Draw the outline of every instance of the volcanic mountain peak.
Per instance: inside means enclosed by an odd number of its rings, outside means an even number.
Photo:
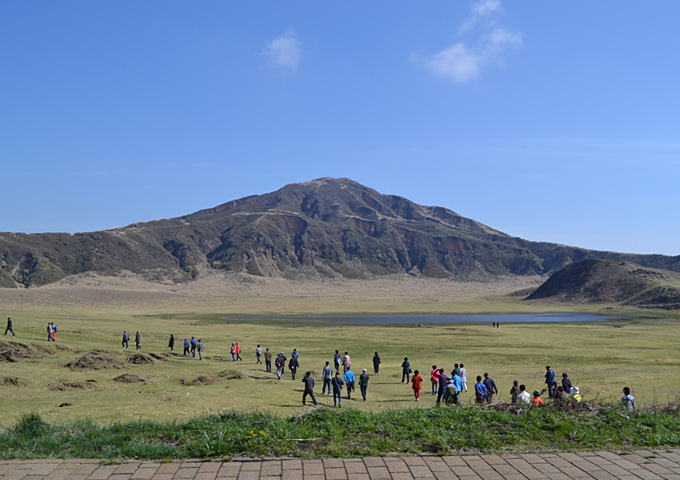
[[[384,195],[349,179],[323,178],[283,187],[272,193],[249,196],[181,217],[136,224],[111,230],[77,234],[0,234],[0,286],[37,286],[86,271],[110,276],[126,270],[142,274],[155,281],[189,281],[206,268],[253,275],[298,278],[338,277],[367,278],[378,275],[405,274],[458,279],[488,279],[501,275],[541,275],[551,273],[574,261],[590,258],[605,258],[634,262],[651,267],[680,270],[680,258],[655,255],[641,256],[592,251],[542,242],[531,242],[510,236],[442,207],[423,206],[396,195]]]

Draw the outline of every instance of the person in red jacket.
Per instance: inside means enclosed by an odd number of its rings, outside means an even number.
[[[415,401],[419,401],[420,393],[421,389],[422,391],[422,386],[423,378],[419,375],[419,371],[415,370],[414,374],[411,380],[412,386],[412,388],[414,392],[415,397]]]
[[[432,365],[431,377],[432,391],[432,395],[437,395],[439,382],[438,373],[439,373],[436,365]]]

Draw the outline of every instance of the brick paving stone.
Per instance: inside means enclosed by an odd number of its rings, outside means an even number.
[[[368,473],[371,479],[390,479],[391,477],[387,467],[381,466],[370,466],[367,464]]]
[[[223,463],[218,472],[218,477],[237,477],[240,471],[241,465],[240,463]]]
[[[481,457],[484,461],[490,465],[504,464],[508,464],[507,463],[500,455],[496,455],[491,454],[487,455],[482,455]]]
[[[450,470],[448,471],[437,471],[433,472],[437,480],[458,480],[459,477],[454,473]]]
[[[199,473],[213,472],[217,472],[220,470],[221,464],[222,463],[214,462],[206,462],[202,463],[199,469]]]
[[[114,474],[130,474],[134,473],[137,469],[139,465],[138,463],[125,463],[119,465],[114,472]]]
[[[177,479],[193,479],[198,471],[198,467],[185,467],[183,466],[176,471],[174,478]]]
[[[352,475],[360,473],[362,474],[367,473],[367,468],[363,462],[345,462],[344,467],[348,474]]]
[[[299,480],[303,477],[302,470],[295,469],[295,470],[291,469],[289,470],[283,470],[282,473],[282,477],[281,475],[282,480]]]
[[[287,459],[282,461],[282,468],[286,470],[293,469],[302,469],[302,461],[299,459]]]
[[[450,467],[439,457],[425,457],[424,459],[426,464],[429,466],[430,470],[435,471],[450,471]]]
[[[261,469],[262,464],[260,462],[254,461],[250,461],[252,462],[243,462],[241,468],[241,472],[248,471],[258,471],[258,473]]]
[[[217,472],[202,472],[201,474],[200,469],[199,471],[194,478],[194,480],[214,480],[217,476]]]
[[[383,458],[379,457],[365,457],[364,460],[364,464],[368,467],[383,467],[385,466],[385,462]]]
[[[343,459],[339,458],[325,458],[327,459],[323,459],[323,464],[324,468],[328,469],[329,468],[344,468],[344,464]]]
[[[413,480],[413,474],[412,476],[410,472],[396,472],[391,474],[391,479],[394,480]],[[371,478],[370,475],[369,478]]]
[[[617,477],[605,471],[601,470],[597,471],[590,472],[591,476],[592,476],[597,480],[616,480]]]
[[[156,473],[153,478],[153,480],[172,480],[173,476],[173,474],[169,474],[163,473],[162,474]]]
[[[155,469],[151,468],[139,468],[132,474],[131,479],[136,480],[148,480],[152,479],[156,471]],[[90,476],[88,479],[92,478]]]
[[[422,457],[404,457],[403,459],[406,464],[410,467],[415,466],[425,466],[427,465]]]
[[[281,465],[277,464],[271,464],[269,465],[263,465],[260,471],[261,476],[280,476],[282,471]]]
[[[327,468],[324,473],[327,480],[344,480],[348,479],[347,471],[343,468]]]
[[[316,461],[310,460],[303,460],[303,469],[304,475],[324,475],[324,466],[321,460]]]
[[[265,475],[261,475],[259,478],[259,480],[280,480],[280,475],[272,476]]]
[[[45,477],[45,480],[64,480],[69,476],[70,472],[69,470],[63,469],[54,469],[50,474]]]
[[[109,480],[128,480],[131,478],[132,474],[128,473],[120,474],[115,474],[115,473],[109,477]],[[73,478],[72,476],[68,476],[69,479]]]
[[[441,458],[451,467],[458,466],[466,466],[466,464],[462,457],[458,456],[445,456]]]
[[[167,474],[165,473],[173,474],[178,470],[181,465],[182,464],[176,463],[163,463],[158,467],[157,474]]]
[[[634,471],[634,475],[638,476],[644,480],[664,480],[662,479],[664,478],[657,474],[645,469],[639,469]]]
[[[368,474],[366,473],[364,474],[360,474],[352,475],[352,480],[371,480]]]
[[[259,470],[241,470],[241,471],[238,476],[238,480],[259,480],[260,474]]]
[[[394,474],[394,473],[405,472],[410,472],[408,465],[404,461],[403,459],[394,459],[386,458],[385,463],[389,471]]]
[[[411,473],[413,477],[418,478],[435,478],[432,472],[428,466],[423,466],[415,465],[410,467]]]

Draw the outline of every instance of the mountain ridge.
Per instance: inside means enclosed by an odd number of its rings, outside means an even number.
[[[628,261],[649,267],[680,271],[680,256],[642,255],[595,251],[545,242],[533,242],[509,235],[443,207],[419,205],[399,195],[385,195],[351,180],[325,178],[287,185],[274,192],[244,197],[179,217],[142,222],[103,231],[73,234],[57,233],[26,234],[18,233],[0,233],[0,287],[45,285],[74,274],[86,272],[113,275],[121,271],[143,272],[153,281],[186,282],[197,276],[202,268],[239,272],[252,275],[291,278],[361,278],[404,273],[426,277],[482,280],[505,275],[548,275],[575,261],[594,258]]]

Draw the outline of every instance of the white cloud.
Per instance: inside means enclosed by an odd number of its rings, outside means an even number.
[[[283,69],[291,71],[296,71],[301,59],[301,43],[296,33],[293,29],[289,29],[288,31],[268,42],[261,54],[267,57],[271,65]]]
[[[469,46],[460,41],[434,54],[411,54],[411,60],[423,66],[429,70],[436,76],[460,83],[466,83],[479,77],[483,68],[495,63],[501,66],[504,62],[504,53],[511,49],[519,48],[523,43],[523,34],[500,26],[499,17],[501,10],[500,0],[478,0],[472,3],[467,20],[458,27],[459,34],[470,31],[484,20],[475,45]]]

